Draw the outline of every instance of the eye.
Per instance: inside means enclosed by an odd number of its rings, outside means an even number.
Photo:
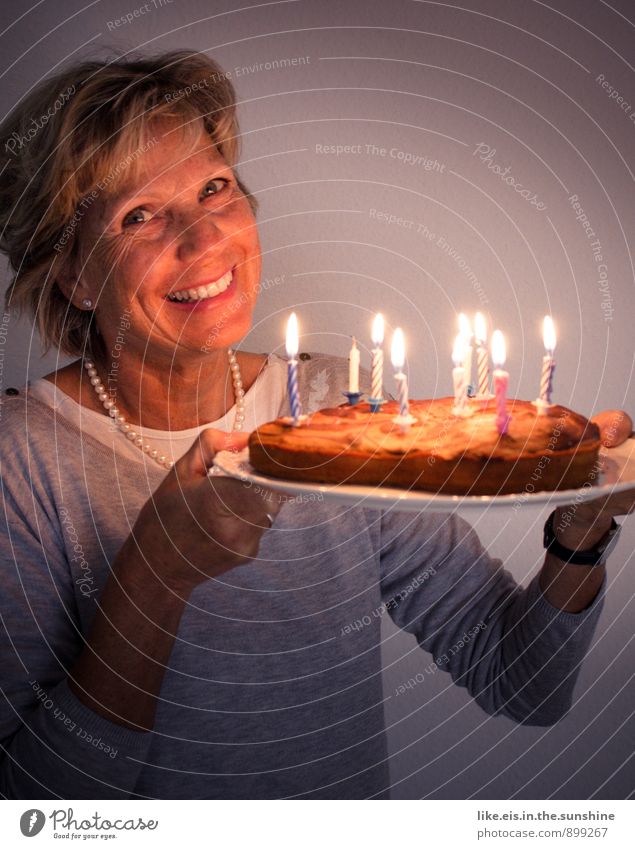
[[[137,207],[126,214],[122,221],[122,227],[126,227],[131,225],[144,223],[150,219],[143,217],[146,214],[150,214],[144,207]]]
[[[203,198],[210,197],[218,194],[228,187],[230,181],[226,178],[216,178],[209,181],[203,189],[201,194]]]

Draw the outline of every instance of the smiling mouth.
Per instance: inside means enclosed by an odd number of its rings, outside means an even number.
[[[230,270],[217,280],[209,284],[188,289],[179,290],[165,295],[166,299],[172,302],[191,302],[211,299],[223,293],[231,284],[233,277],[233,271]]]

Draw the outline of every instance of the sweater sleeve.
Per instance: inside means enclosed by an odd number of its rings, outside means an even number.
[[[6,798],[125,798],[131,795],[152,735],[133,731],[105,720],[78,700],[67,687],[67,674],[83,647],[72,577],[54,501],[38,476],[37,454],[20,447],[17,433],[9,451],[3,449],[0,467],[2,512],[0,518],[0,794]],[[3,434],[3,448],[9,442],[6,429]]]
[[[560,719],[570,709],[580,664],[586,654],[602,609],[606,578],[591,605],[579,613],[562,612],[545,600],[536,575],[525,589],[519,586],[498,560],[489,557],[471,526],[454,514],[416,514],[383,514],[381,543],[382,593],[385,607],[397,625],[412,634],[433,659],[433,668],[448,671],[455,683],[464,687],[487,714],[502,714],[527,725],[551,725]]]

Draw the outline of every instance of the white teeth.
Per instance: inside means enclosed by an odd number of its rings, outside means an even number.
[[[199,300],[213,297],[225,291],[231,283],[233,276],[231,270],[218,280],[211,284],[193,289],[179,291],[175,293],[171,293],[167,296],[169,300],[187,301],[190,300]]]

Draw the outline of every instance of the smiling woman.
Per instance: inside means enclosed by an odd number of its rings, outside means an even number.
[[[146,161],[146,151],[156,144],[155,127],[160,118],[173,120],[184,141],[197,139],[204,128],[209,144],[230,168],[237,162],[239,133],[232,85],[214,61],[202,55],[184,51],[163,55],[160,61],[147,60],[125,63],[86,62],[51,78],[28,96],[3,124],[3,138],[10,139],[28,125],[32,114],[43,114],[61,90],[75,91],[42,129],[37,145],[24,146],[19,155],[10,155],[0,176],[0,191],[3,198],[0,247],[8,254],[16,276],[7,296],[13,306],[33,309],[45,343],[59,346],[68,354],[82,354],[94,326],[88,313],[70,306],[55,283],[79,256],[81,224],[97,198],[104,203],[130,185],[135,185]],[[256,201],[237,180],[254,212]],[[76,223],[60,245],[63,235],[74,218]],[[189,86],[187,97],[173,94]],[[51,253],[54,245],[64,249]]]
[[[128,334],[125,360],[121,362],[119,403],[143,425],[180,430],[217,419],[227,410],[225,393],[199,396],[196,412],[181,404],[166,423],[165,385],[162,376],[170,372],[222,387],[227,368],[226,349],[248,331],[256,299],[260,270],[260,250],[253,211],[233,171],[197,122],[198,136],[188,129],[189,144],[184,147],[181,126],[162,117],[149,126],[157,139],[137,170],[135,186],[96,200],[82,220],[81,244],[91,247],[59,275],[56,283],[69,301],[80,309],[87,300],[96,320],[96,335],[90,337],[90,352],[98,370],[106,368],[123,311],[129,312],[133,332]],[[218,329],[212,351],[207,344],[212,321]],[[254,371],[255,361],[242,355],[247,377]],[[162,379],[152,380],[153,372]],[[72,367],[68,376],[76,377]],[[152,369],[143,366],[150,360]]]
[[[2,244],[16,273],[6,297],[7,305],[32,312],[46,345],[55,345],[66,353],[89,357],[99,373],[107,373],[124,311],[130,316],[133,332],[127,334],[126,353],[118,372],[118,406],[127,419],[149,426],[180,430],[218,419],[232,403],[231,387],[220,378],[227,373],[227,347],[242,337],[250,326],[260,272],[260,252],[254,215],[256,203],[234,171],[239,136],[233,88],[214,62],[199,54],[180,52],[138,62],[87,63],[49,80],[6,121],[6,136],[17,131],[30,111],[40,109],[60,87],[75,87],[74,97],[49,122],[43,142],[10,159],[0,179],[0,191],[5,199]],[[164,381],[153,376],[171,371],[218,387],[218,391],[199,399],[195,409],[184,402],[168,416]],[[86,382],[79,361],[47,377],[77,401]],[[241,354],[244,383],[249,387],[264,364],[263,359]],[[84,404],[96,410],[100,399],[84,391]],[[214,345],[209,345],[209,327],[214,323]],[[142,368],[150,359],[156,370]]]
[[[536,725],[555,722],[571,704],[573,684],[601,608],[604,568],[568,565],[549,554],[544,572],[523,589],[483,549],[473,530],[455,515],[384,513],[293,499],[225,477],[207,475],[217,450],[246,446],[246,432],[289,412],[285,391],[285,364],[281,358],[233,351],[249,328],[259,287],[260,251],[252,198],[235,173],[238,134],[233,89],[219,67],[205,56],[180,52],[143,60],[85,63],[41,84],[0,127],[9,158],[0,174],[2,244],[15,274],[6,303],[32,312],[45,343],[79,359],[3,399],[0,450],[4,523],[0,528],[0,653],[0,795],[12,798],[376,798],[388,796],[389,779],[383,710],[379,618],[371,612],[384,609],[434,657],[448,656],[447,670],[487,711]],[[335,407],[349,367],[340,358],[304,354],[297,366],[300,394],[319,384],[321,404]],[[604,507],[589,517],[580,508],[561,543],[594,543],[608,530],[610,515]],[[54,101],[59,90],[75,92],[42,129],[37,140],[14,153],[6,144]]]

